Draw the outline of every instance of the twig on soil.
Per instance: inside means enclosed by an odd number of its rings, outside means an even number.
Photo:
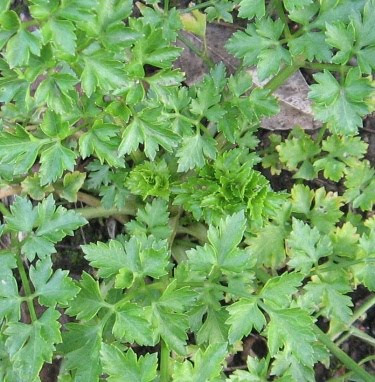
[[[18,194],[21,192],[21,186],[14,185],[12,186],[8,186],[0,189],[0,199],[1,199]]]

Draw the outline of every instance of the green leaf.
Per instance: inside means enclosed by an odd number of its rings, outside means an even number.
[[[357,229],[350,222],[346,222],[340,227],[336,227],[335,231],[330,236],[332,242],[333,248],[333,253],[338,256],[341,256],[351,258],[355,258],[358,248],[359,234],[358,236]]]
[[[227,2],[226,0],[222,1],[213,3],[210,7],[205,8],[205,13],[206,11],[208,21],[211,22],[215,20],[219,20],[220,21],[221,19],[226,22],[232,23],[233,19],[231,11],[232,11],[235,5],[231,1]]]
[[[257,88],[252,91],[248,100],[248,105],[250,108],[250,110],[246,112],[242,109],[245,107],[246,109],[247,102],[240,102],[239,107],[241,111],[245,116],[250,117],[249,120],[260,121],[264,117],[269,117],[277,114],[280,110],[277,100],[271,93],[268,89]]]
[[[151,382],[155,380],[157,376],[157,353],[149,354],[148,352],[147,354],[138,358],[131,348],[124,353],[113,345],[103,344],[100,354],[100,357],[103,364],[103,371],[109,375],[108,381],[113,382],[120,382],[127,380],[137,382]]]
[[[237,267],[232,261],[235,261],[237,256],[239,255],[237,247],[242,240],[246,225],[246,220],[243,211],[232,215],[221,221],[218,227],[210,226],[207,235],[209,241],[212,246],[219,264]],[[239,259],[244,260],[241,257]],[[237,264],[238,267],[241,264]]]
[[[56,1],[52,1],[48,2],[41,0],[34,0],[30,6],[30,11],[33,18],[40,19],[45,19],[49,17],[51,13],[52,13],[57,10],[58,5]]]
[[[134,343],[141,345],[154,345],[152,329],[148,321],[145,317],[145,310],[132,303],[125,303],[116,308],[115,316],[116,316],[112,332],[115,337],[125,342]]]
[[[266,324],[265,318],[263,314],[258,307],[257,302],[257,298],[255,297],[252,299],[246,298],[242,298],[238,301],[232,304],[226,308],[229,313],[229,319],[225,322],[230,326],[229,333],[229,342],[232,344],[246,336],[250,334],[253,328],[253,327],[260,333],[263,328]]]
[[[259,359],[255,357],[249,356],[248,355],[246,364],[248,371],[236,369],[229,377],[228,382],[243,382],[248,380],[250,381],[252,380],[262,382],[266,381],[267,377],[268,368],[268,364],[267,360],[263,358]]]
[[[54,188],[50,185],[42,187],[40,184],[40,176],[37,174],[32,175],[34,176],[29,176],[24,179],[21,183],[22,191],[23,194],[25,194],[29,195],[32,199],[37,200],[41,200],[45,198],[46,193],[52,192]]]
[[[332,135],[322,142],[322,149],[329,153],[324,157],[314,162],[314,168],[318,170],[324,170],[324,176],[327,178],[337,182],[343,177],[347,165],[351,165],[356,159],[362,159],[367,150],[367,144],[358,137]]]
[[[364,284],[367,288],[373,292],[375,291],[375,234],[375,230],[373,227],[368,235],[363,235],[360,239],[360,249],[357,255],[357,259],[362,261],[360,263],[351,267],[354,272],[355,278],[360,282]]]
[[[193,306],[197,296],[197,294],[188,286],[180,288],[177,288],[177,281],[173,280],[166,288],[158,301],[158,305],[178,312],[182,312],[187,309]]]
[[[239,243],[241,242],[246,225],[246,220],[242,211],[221,220],[218,227],[210,225],[207,236],[209,243],[202,247],[198,247],[187,252],[189,263],[194,270],[202,271],[208,274],[212,268],[216,266],[225,271],[236,272],[243,271],[246,266],[249,262],[249,257],[247,252],[238,248]]]
[[[216,381],[219,377],[222,370],[222,364],[224,360],[227,349],[227,343],[217,343],[208,346],[206,350],[199,349],[194,358],[194,364],[193,368],[189,361],[185,361],[182,365],[177,363],[174,372],[173,377],[175,381],[188,382],[211,381]]]
[[[14,203],[10,207],[11,215],[5,217],[8,229],[15,231],[26,232],[30,232],[33,228],[37,218],[37,213],[36,209],[34,209],[30,200],[17,196],[16,197]]]
[[[303,298],[307,305],[305,308],[311,307],[319,307],[320,312],[326,317],[344,323],[348,323],[352,314],[351,308],[353,304],[350,296],[344,295],[347,293],[352,292],[352,288],[350,286],[348,281],[341,274],[332,272],[326,275],[329,282],[318,279],[310,282],[303,288],[306,292]]]
[[[342,86],[338,82],[330,72],[318,73],[313,76],[317,83],[310,86],[309,98],[313,100],[313,108],[316,119],[327,123],[332,132],[344,135],[353,135],[357,133],[358,127],[362,127],[362,117],[366,115],[369,111],[369,107],[367,105],[367,101],[373,92],[373,88],[368,80],[362,76],[358,68],[349,69]]]
[[[159,197],[168,200],[170,192],[170,186],[169,181],[170,175],[168,167],[164,159],[159,161],[146,161],[134,167],[127,178],[125,184],[128,189],[135,195],[141,195],[145,199],[150,196]]]
[[[140,9],[144,18],[145,24],[153,24],[157,27],[162,29],[162,36],[164,41],[169,42],[175,42],[177,37],[178,32],[182,27],[181,19],[180,18],[180,13],[174,8],[168,10],[167,14],[163,13],[156,9],[152,9],[151,7],[145,7]]]
[[[352,56],[356,56],[360,70],[369,75],[374,67],[373,62],[375,55],[375,37],[371,25],[373,17],[375,13],[375,4],[371,1],[367,1],[363,9],[363,16],[358,12],[353,11],[350,17],[350,22],[344,21],[332,23],[328,23],[326,27],[326,42],[338,51],[333,58],[333,62],[340,64],[346,64]]]
[[[166,32],[159,28],[153,28],[148,30],[142,39],[138,39],[133,50],[133,55],[132,60],[136,67],[139,67],[135,70],[140,74],[144,75],[144,70],[143,66],[148,64],[157,68],[167,69],[172,67],[173,63],[178,57],[182,49],[178,47],[171,45],[169,41],[167,43],[163,37]],[[146,31],[144,27],[142,32]],[[163,24],[163,29],[166,29]]]
[[[374,177],[375,171],[370,165],[367,159],[359,162],[355,162],[346,172],[345,187],[347,188],[343,196],[347,202],[352,203],[354,208],[359,208],[363,211],[372,210],[375,200],[375,181]]]
[[[69,21],[55,18],[50,18],[47,23],[43,25],[42,32],[43,38],[45,43],[50,41],[57,50],[70,55],[74,55],[76,47],[76,41],[75,28],[73,23]]]
[[[74,381],[77,382],[99,381],[99,376],[102,371],[100,360],[100,350],[102,345],[101,330],[100,325],[96,325],[72,323],[68,323],[66,326],[67,331],[63,332],[63,342],[60,347],[60,349],[64,355],[64,365],[67,370],[74,370]]]
[[[97,156],[101,164],[105,162],[114,167],[124,167],[124,160],[118,152],[118,140],[117,138],[120,131],[118,126],[106,123],[100,120],[96,120],[90,130],[79,137],[79,150],[82,157],[84,159],[93,154]]]
[[[270,355],[273,356],[283,347],[286,352],[291,352],[301,364],[308,366],[312,366],[314,364],[314,360],[313,356],[314,352],[312,344],[316,340],[313,330],[313,319],[303,310],[296,308],[292,308],[290,309],[286,309],[271,311],[269,312],[270,320],[267,329],[267,339]]]
[[[73,173],[66,173],[63,179],[63,186],[61,190],[58,190],[60,196],[70,202],[77,202],[77,194],[83,185],[86,177],[86,174],[78,171],[74,171]]]
[[[228,87],[231,92],[235,97],[239,97],[243,95],[248,91],[250,90],[253,84],[252,78],[249,72],[248,72],[244,70],[240,70],[235,73],[235,74],[230,76],[228,80]]]
[[[50,110],[47,110],[44,115],[42,123],[40,126],[41,130],[48,136],[52,138],[58,137],[62,140],[69,136],[71,134],[69,126],[69,122],[65,121],[60,114],[57,114]]]
[[[290,53],[282,45],[279,40],[284,28],[283,22],[279,19],[274,21],[270,18],[262,18],[254,24],[249,24],[245,32],[241,31],[236,32],[229,40],[226,46],[229,52],[238,58],[242,59],[245,66],[257,66],[257,72],[259,80],[264,80],[272,75],[277,74],[283,64],[290,64]],[[248,3],[254,3],[249,1],[247,0]]]
[[[285,308],[289,307],[292,300],[293,294],[297,293],[298,289],[301,285],[304,278],[304,275],[295,272],[291,273],[286,272],[280,276],[274,277],[268,280],[262,289],[260,295],[264,300],[267,305],[272,306],[279,308]]]
[[[197,343],[200,345],[204,343],[214,344],[228,340],[228,330],[229,328],[226,322],[230,316],[224,307],[217,310],[210,307],[207,310],[207,317],[197,334]]]
[[[315,376],[313,367],[304,365],[292,354],[289,351],[285,350],[284,351],[277,353],[274,360],[272,364],[272,368],[271,375],[280,376],[276,380],[287,381],[291,381],[295,382],[300,381],[315,381]],[[314,359],[314,362],[318,362],[318,361]]]
[[[304,10],[303,8],[307,7],[314,1],[310,0],[284,0],[283,2],[286,9],[290,12],[291,12],[294,10],[298,9],[302,11]]]
[[[184,314],[174,312],[168,309],[161,306],[154,305],[153,312],[153,326],[156,327],[156,332],[166,343],[170,349],[174,350],[177,354],[182,355],[186,355],[186,349],[185,349],[187,338],[187,332],[189,325],[188,321],[188,317]]]
[[[0,319],[7,318],[10,322],[14,321],[18,321],[20,318],[20,311],[21,301],[19,297],[18,291],[18,287],[17,282],[13,275],[12,269],[17,268],[15,255],[11,253],[2,253],[0,256],[0,286],[1,284],[0,293]]]
[[[10,0],[5,0],[1,3],[0,8],[0,13],[7,11],[10,5]]]
[[[70,0],[69,2],[65,2],[60,4],[58,14],[61,18],[69,20],[75,22],[79,25],[81,25],[77,23],[93,22],[95,9],[98,9],[99,4],[97,0],[87,0],[83,1],[79,0]],[[103,8],[102,6],[101,10],[104,14]],[[48,12],[46,16],[48,17],[50,12]],[[47,3],[43,2],[44,6]]]
[[[72,236],[74,230],[87,223],[87,220],[73,210],[68,210],[61,206],[56,207],[52,195],[50,196],[37,206],[38,216],[38,228],[35,233],[38,236],[42,236],[55,243],[62,240],[66,235]]]
[[[228,331],[229,327],[226,323],[229,317],[229,315],[224,306],[217,310],[211,307],[207,308],[207,317],[204,323],[199,330],[197,334],[197,343],[200,345],[204,343],[214,344],[217,343],[224,342],[228,340]]]
[[[86,54],[82,56],[83,71],[81,76],[82,86],[88,97],[90,97],[98,87],[102,92],[107,93],[119,89],[124,88],[128,86],[128,81],[122,63],[116,60],[103,50],[99,50],[91,54]]]
[[[72,74],[58,72],[60,73],[52,73],[40,83],[35,93],[35,99],[38,104],[42,104],[46,103],[49,108],[56,113],[63,114],[68,110],[72,110],[74,105],[75,99],[77,94],[74,87],[78,81]]]
[[[88,173],[88,179],[86,183],[89,189],[93,189],[95,190],[99,189],[101,185],[108,185],[110,182],[110,177],[111,173],[110,168],[108,165],[101,164],[99,160],[96,159],[91,162],[85,167]]]
[[[196,297],[196,293],[192,291],[189,287],[185,287],[176,289],[177,281],[172,281],[165,290],[159,300],[152,305],[152,322],[156,332],[166,343],[170,349],[174,350],[179,354],[186,354],[186,350],[185,348],[187,337],[187,331],[189,326],[188,317],[184,312],[185,311],[192,307]]]
[[[319,258],[329,256],[332,252],[332,246],[328,236],[321,236],[317,228],[312,228],[300,220],[293,218],[293,229],[289,237],[286,241],[286,243],[288,250],[288,254],[291,259],[287,264],[307,275],[313,265],[317,265]]]
[[[268,223],[252,238],[248,241],[253,254],[257,259],[258,264],[262,264],[273,269],[277,269],[284,262],[286,255],[284,241],[288,233],[283,226],[272,223]]]
[[[30,324],[26,324],[19,322],[10,323],[7,327],[4,332],[7,337],[5,345],[11,360],[13,370],[18,379],[17,380],[36,381],[44,362],[51,362],[53,353],[55,349],[55,344],[60,343],[61,341],[59,317],[60,313],[50,308],[44,312],[38,320]]]
[[[20,106],[26,109],[29,107],[31,99],[29,94],[30,84],[26,79],[20,77],[16,71],[16,70],[11,71],[8,66],[4,61],[0,61],[3,63],[2,68],[3,77],[0,78],[0,84],[1,88],[0,95],[0,101],[7,103],[14,99],[17,104],[22,104]],[[1,33],[7,33],[0,31],[0,48],[1,46]],[[5,66],[7,70],[7,74],[5,75],[5,70]]]
[[[242,0],[239,4],[239,14],[238,12],[239,17],[251,19],[256,16],[258,18],[262,18],[265,14],[265,1],[263,0]]]
[[[114,240],[110,240],[108,244],[97,242],[96,244],[92,243],[86,245],[82,245],[81,247],[86,259],[88,260],[91,266],[99,269],[98,274],[100,277],[107,278],[112,276],[118,273],[120,269],[124,267],[127,261],[125,251],[123,245],[118,241]]]
[[[131,0],[123,0],[125,1],[118,0],[114,1],[110,0],[99,0],[97,8],[101,12],[98,12],[99,32],[107,27],[111,24],[121,20],[125,19],[130,15],[132,11],[133,3]]]
[[[355,32],[353,24],[346,25],[341,22],[334,24],[326,24],[326,42],[331,46],[337,49],[338,51],[332,59],[333,62],[339,64],[346,64],[351,57],[353,53],[352,49],[354,44],[355,38]]]
[[[47,258],[38,261],[35,266],[31,266],[29,273],[29,276],[34,286],[35,294],[38,298],[39,303],[46,306],[53,307],[57,304],[66,305],[77,295],[79,288],[74,283],[71,278],[68,277],[68,271],[56,270],[53,274],[51,258]]]
[[[190,111],[194,114],[198,116],[206,115],[209,120],[216,122],[222,116],[223,112],[218,104],[221,98],[221,94],[226,82],[226,68],[222,63],[216,65],[211,69],[210,73],[205,76],[202,81],[197,84],[195,89],[196,93],[196,98],[193,98],[191,102]]]
[[[92,266],[99,268],[99,276],[107,278],[116,274],[116,287],[121,288],[128,288],[134,281],[134,277],[142,277],[149,276],[155,278],[159,278],[166,274],[166,267],[168,264],[168,250],[166,245],[166,241],[156,240],[151,235],[149,238],[143,237],[137,238],[133,236],[129,241],[123,244],[115,240],[110,241],[108,245],[103,243],[92,244],[83,246],[82,248],[87,258]]]
[[[375,35],[372,27],[372,23],[375,12],[375,5],[373,1],[366,1],[363,11],[362,20],[361,19],[358,12],[353,16],[352,20],[356,34],[356,41],[355,52],[357,56],[359,66],[362,72],[370,75],[374,67],[375,45]]]
[[[185,172],[189,170],[196,168],[194,167],[200,168],[204,166],[206,162],[205,157],[214,160],[216,157],[216,141],[211,137],[198,133],[194,136],[190,137],[185,137],[183,138],[181,146],[175,155],[179,158],[178,161],[179,164],[178,169],[179,172]]]
[[[103,306],[104,302],[100,291],[98,282],[93,279],[87,272],[83,272],[81,280],[79,284],[80,290],[78,294],[74,300],[70,302],[69,306],[66,312],[68,315],[77,317],[77,319],[89,320],[93,318]]]
[[[41,184],[42,186],[53,182],[62,177],[64,170],[73,171],[75,165],[75,161],[77,156],[73,151],[65,147],[59,142],[52,146],[42,152],[40,160],[41,166],[40,170],[41,178]]]
[[[148,159],[154,160],[157,152],[159,150],[159,146],[163,147],[167,152],[172,152],[173,148],[177,146],[178,136],[170,128],[169,124],[165,122],[159,122],[158,119],[160,110],[156,109],[144,109],[141,113],[137,114],[131,122],[126,128],[123,134],[121,143],[119,147],[119,155],[129,154],[138,149],[139,144],[144,144],[144,151]]]
[[[7,44],[6,50],[5,57],[10,67],[13,68],[19,66],[24,66],[28,64],[30,59],[31,54],[38,56],[40,55],[41,45],[41,40],[38,32],[29,32],[27,29],[21,28],[14,36],[10,38]]]
[[[20,25],[20,20],[16,12],[12,10],[1,12],[1,9],[0,11],[0,24],[4,30],[12,31],[16,31],[19,29]]]
[[[337,193],[329,192],[327,194],[324,188],[317,189],[315,193],[308,188],[310,187],[297,184],[293,186],[291,191],[292,199],[292,212],[304,214],[307,219],[310,220],[313,226],[317,227],[320,232],[325,233],[329,233],[331,230],[339,220],[343,213],[340,209],[342,205],[342,197],[337,196]]]
[[[150,203],[146,204],[145,208],[139,208],[137,212],[136,219],[134,219],[128,223],[126,225],[127,232],[131,235],[137,236],[142,234],[149,235],[153,235],[157,239],[163,240],[168,238],[171,233],[171,229],[169,225],[169,218],[168,205],[164,200],[160,199],[155,199]]]
[[[25,254],[28,259],[32,261],[36,255],[40,258],[43,258],[56,252],[56,250],[52,242],[47,239],[43,237],[39,237],[34,235],[30,235],[25,241],[22,247],[22,253]]]
[[[207,23],[206,19],[206,15],[198,10],[192,10],[191,12],[182,14],[180,18],[181,18],[181,22],[183,26],[183,30],[187,32],[189,32],[201,37],[204,37],[206,33],[206,27]]]
[[[61,240],[68,235],[73,235],[73,231],[87,223],[87,221],[73,210],[67,211],[64,207],[60,206],[56,209],[52,194],[36,207],[32,206],[31,202],[24,198],[17,197],[11,209],[11,215],[6,217],[7,225],[11,231],[20,231],[30,233],[22,243],[21,252],[27,256],[31,262],[36,254],[41,258],[55,252],[54,244]],[[32,231],[34,227],[36,230]]]
[[[301,128],[295,128],[288,138],[283,142],[279,144],[276,148],[279,154],[280,161],[285,164],[288,170],[298,172],[292,177],[296,178],[309,179],[313,179],[316,175],[312,164],[312,160],[320,151],[319,145],[314,142],[309,135],[307,135]]]
[[[11,164],[13,165],[13,173],[16,175],[25,174],[35,162],[41,148],[48,142],[44,140],[39,140],[29,135],[23,128],[16,126],[15,130],[12,133],[4,131],[0,132],[0,157],[1,155],[0,163]]]
[[[288,46],[293,57],[295,57],[304,54],[311,63],[315,60],[319,62],[330,62],[332,55],[332,53],[329,47],[325,41],[325,35],[321,32],[307,32],[302,35],[289,41],[288,42]]]

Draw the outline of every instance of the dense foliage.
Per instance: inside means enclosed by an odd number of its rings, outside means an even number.
[[[221,381],[315,381],[314,365],[321,362],[328,367],[333,355],[348,370],[340,380],[373,381],[374,377],[344,353],[334,341],[347,333],[355,335],[353,323],[365,309],[354,310],[350,293],[360,285],[369,291],[368,309],[375,301],[370,293],[375,291],[375,221],[372,212],[375,201],[375,172],[366,156],[368,144],[360,137],[364,117],[374,111],[375,0],[222,0],[201,2],[189,8],[175,8],[167,1],[148,0],[134,4],[129,0],[30,0],[25,3],[0,1],[0,197],[15,195],[9,208],[1,202],[0,299],[0,380],[6,382],[37,382],[43,365],[60,359],[59,382],[132,381],[216,382]],[[248,26],[233,33],[225,48],[243,64],[230,76],[223,62],[212,66],[202,80],[189,87],[184,82],[184,73],[172,65],[183,50],[175,44],[182,28],[204,39],[206,22],[223,21],[232,24],[234,16]],[[300,126],[290,126],[290,135],[271,134],[268,147],[260,146],[258,136],[261,120],[279,113],[278,99],[272,93],[302,67],[312,72],[309,96],[315,119],[323,124],[318,133],[311,135]],[[121,222],[121,232],[108,241],[81,241],[80,253],[90,265],[75,279],[54,263],[62,240],[82,231],[90,219],[113,217]],[[226,368],[229,358],[241,350],[247,336],[257,336],[268,345],[265,356],[248,356],[246,369]],[[294,184],[287,190],[272,188],[267,173],[276,176],[289,173]],[[255,65],[258,79],[267,81],[263,87],[256,87],[247,69]],[[337,193],[323,187],[331,183],[337,185]],[[206,51],[196,52],[210,65]],[[374,343],[372,338],[362,333],[363,340]],[[77,200],[88,206],[80,209],[76,205]]]

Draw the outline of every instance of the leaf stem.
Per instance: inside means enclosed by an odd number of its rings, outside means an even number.
[[[323,126],[321,128],[315,141],[316,144],[320,145],[324,137],[325,133],[327,129],[327,124],[323,124]]]
[[[289,65],[285,67],[264,86],[264,89],[269,89],[272,93],[285,83],[285,81],[297,71],[299,70],[299,68],[304,66],[304,61],[298,59],[294,61],[292,65]]]
[[[30,284],[27,276],[23,262],[21,258],[19,251],[17,251],[16,255],[16,259],[18,270],[21,278],[23,289],[24,287],[25,296],[28,297],[32,295]],[[29,298],[26,299],[26,300],[31,319],[32,323],[33,322],[37,321],[37,317],[35,309],[33,302],[33,300]]]
[[[355,335],[351,327],[356,320],[358,319],[368,311],[371,307],[375,305],[375,294],[374,296],[370,296],[359,308],[355,310],[349,321],[346,324],[348,332],[341,337],[339,336],[343,333],[342,332],[336,333],[332,338],[338,345],[345,341],[351,335]]]
[[[207,228],[204,224],[200,223],[195,223],[188,226],[179,226],[177,229],[177,233],[184,233],[192,236],[196,238],[201,242],[203,243],[207,242]]]
[[[184,115],[178,112],[176,112],[175,115],[176,116],[181,119],[195,126],[198,124],[199,124],[199,120],[195,120]],[[168,114],[166,115],[175,116],[172,114]]]
[[[279,0],[274,0],[274,6],[277,13],[280,19],[284,24],[285,25],[284,32],[286,39],[290,39],[292,36],[288,23],[288,19],[284,11],[284,8],[282,2]]]
[[[359,329],[355,327],[353,327],[350,329],[350,333],[351,335],[360,339],[373,347],[375,347],[375,339]]]
[[[366,382],[373,382],[374,378],[367,372],[361,367],[351,358],[334,343],[329,337],[329,336],[322,331],[314,324],[313,329],[315,334],[320,342],[327,347],[329,351],[349,369],[354,372],[357,376],[361,378]]]
[[[85,219],[107,218],[113,216],[119,216],[124,215],[135,216],[137,211],[137,207],[135,203],[131,203],[129,202],[127,207],[121,208],[111,208],[107,209],[99,205],[91,207],[86,207],[74,209],[75,212],[81,214]],[[204,225],[200,223],[196,223],[188,227],[177,225],[176,234],[183,233],[189,234],[197,239],[202,242],[206,242],[207,238],[207,229]]]
[[[24,21],[21,23],[21,25],[23,28],[27,28],[32,26],[36,26],[40,24],[39,23],[37,20],[33,19],[32,20]]]
[[[345,72],[350,70],[350,66],[325,63],[309,62],[304,62],[306,63],[302,66],[307,69],[318,70],[324,70],[335,71],[340,72],[344,70]]]
[[[160,366],[160,382],[168,382],[169,380],[169,356],[170,354],[169,349],[167,345],[164,340],[161,340],[161,345]]]
[[[180,206],[177,213],[174,217],[173,217],[169,219],[169,225],[171,226],[172,230],[171,234],[169,238],[169,248],[172,248],[172,245],[176,235],[179,224],[179,220],[182,213],[182,210]]]
[[[7,208],[4,203],[0,202],[0,213],[4,216],[8,216],[10,213],[8,209]]]
[[[203,52],[194,44],[188,39],[180,33],[179,34],[177,38],[179,40],[185,45],[199,57],[200,57],[205,64],[210,68],[214,66],[214,62]]]
[[[136,210],[135,206],[130,206],[122,208],[111,208],[107,209],[101,206],[95,207],[87,207],[75,209],[75,212],[81,214],[84,218],[89,219],[99,218],[103,217],[104,218],[117,215],[128,215],[135,216],[136,214]]]
[[[184,13],[190,13],[191,11],[207,7],[215,4],[215,1],[213,0],[208,0],[210,1],[206,1],[200,4],[195,5],[184,9],[179,10],[179,12],[183,14]]]
[[[169,0],[164,0],[164,11],[166,14],[169,10]]]
[[[359,308],[355,310],[349,322],[348,321],[348,325],[351,325],[371,308],[375,305],[375,295],[367,299]]]
[[[349,267],[353,265],[360,264],[364,262],[371,263],[375,263],[375,259],[368,258],[368,259],[362,258],[364,259],[359,259],[348,261],[343,261],[336,263],[331,264],[329,265],[323,264],[313,268],[311,272],[316,272],[318,268],[320,272],[328,272],[333,270],[337,270],[339,268],[345,268]]]
[[[343,382],[347,380],[347,378],[353,373],[350,371],[339,377],[335,377],[331,378],[326,382]],[[361,365],[370,361],[375,360],[375,356],[373,354],[362,359],[358,364]]]

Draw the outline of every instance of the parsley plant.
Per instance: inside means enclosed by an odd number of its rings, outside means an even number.
[[[375,220],[372,212],[375,202],[375,171],[367,154],[368,144],[362,138],[363,119],[374,110],[375,28],[375,0],[223,0],[198,2],[185,9],[178,1],[84,0],[0,0],[0,210],[2,214],[0,261],[0,380],[6,382],[41,382],[41,369],[53,361],[59,365],[58,382],[166,382],[315,381],[314,365],[342,365],[346,372],[339,380],[374,381],[363,360],[357,363],[338,347],[342,339],[353,335],[374,346],[374,339],[353,325],[375,302]],[[273,132],[266,147],[259,142],[262,120],[280,113],[276,91],[299,69],[307,75],[314,118],[323,125],[316,135],[293,125],[287,138]],[[205,39],[207,22],[241,23],[227,43],[226,50],[242,62],[232,75],[223,63],[212,64],[205,43],[203,51],[185,39],[182,29]],[[173,65],[183,51],[175,43],[184,40],[209,67],[203,79],[187,87],[183,72]],[[62,269],[60,253],[69,235],[79,245],[80,275]],[[249,355],[243,367],[226,367],[251,336],[259,338],[266,350],[264,355]],[[90,221],[115,217],[119,229],[107,240],[97,232],[84,236]],[[351,292],[360,286],[368,292],[368,300],[354,308]],[[271,187],[282,173],[289,176],[291,185]],[[257,88],[248,70],[251,66],[265,85]],[[64,263],[73,266],[73,255],[64,250]]]

